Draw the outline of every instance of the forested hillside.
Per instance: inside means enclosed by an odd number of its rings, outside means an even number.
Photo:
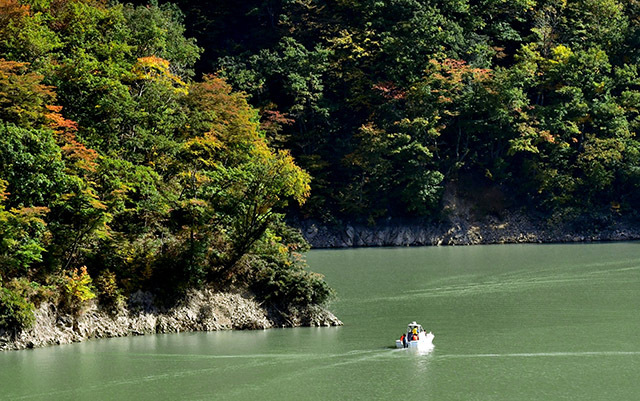
[[[103,0],[0,0],[0,327],[28,326],[33,302],[52,298],[73,312],[96,295],[103,306],[115,308],[126,295],[141,288],[172,296],[206,283],[246,288],[273,305],[322,303],[331,293],[321,278],[306,271],[299,253],[308,247],[298,232],[285,225],[284,213],[325,223],[351,221],[371,224],[389,218],[436,221],[444,217],[443,194],[448,187],[475,203],[479,215],[515,209],[560,222],[579,218],[612,219],[638,216],[640,197],[640,144],[636,135],[640,122],[640,3],[636,0],[232,0],[121,3]]]
[[[355,0],[280,0],[198,2],[181,0],[177,3],[186,14],[188,32],[196,38],[204,53],[196,68],[202,71],[216,71],[237,89],[248,93],[250,103],[259,109],[272,145],[289,150],[313,178],[311,197],[302,210],[303,217],[374,222],[382,217],[419,216],[439,218],[442,189],[449,184],[485,205],[481,208],[491,213],[506,207],[520,207],[566,221],[582,214],[625,216],[636,214],[639,199],[638,130],[640,30],[640,3],[635,0]]]
[[[140,289],[152,291],[169,301],[188,289],[210,283],[225,288],[231,285],[252,290],[263,300],[278,305],[321,303],[330,293],[321,278],[306,271],[299,253],[307,249],[304,240],[282,222],[281,212],[290,200],[302,205],[309,195],[310,176],[294,163],[289,151],[273,149],[259,124],[258,111],[249,105],[244,94],[234,91],[223,78],[207,74],[194,78],[194,65],[202,51],[194,39],[185,36],[181,12],[173,5],[134,6],[98,1],[34,1],[0,0],[0,261],[0,328],[15,330],[32,324],[34,303],[51,300],[70,312],[79,313],[86,301],[96,297],[105,308],[118,309],[125,296]]]

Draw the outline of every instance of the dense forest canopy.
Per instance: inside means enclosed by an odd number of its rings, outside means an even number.
[[[306,271],[298,253],[307,248],[299,233],[284,224],[284,212],[329,222],[352,220],[374,223],[384,218],[442,219],[442,196],[448,187],[475,200],[486,214],[517,207],[555,219],[570,220],[580,216],[637,216],[640,197],[640,145],[636,136],[640,122],[640,2],[633,0],[285,0],[139,2],[129,3],[101,0],[0,0],[0,326],[28,325],[32,301],[57,294],[70,309],[97,295],[102,303],[113,306],[132,290],[147,289],[173,294],[207,283],[246,285],[270,303],[320,303],[331,294],[321,278]]]
[[[303,215],[331,221],[355,218],[372,222],[388,216],[415,216],[438,218],[443,189],[450,184],[478,199],[487,194],[497,210],[505,205],[521,205],[529,210],[570,219],[584,212],[636,215],[639,198],[638,142],[635,135],[638,128],[640,25],[640,2],[633,0],[392,0],[384,1],[298,0],[214,1],[205,3],[180,0],[176,2],[186,14],[187,28],[204,50],[196,69],[203,71],[216,71],[236,88],[249,94],[249,102],[260,109],[263,123],[280,129],[268,134],[273,145],[290,151],[313,178],[311,199],[302,209]]]

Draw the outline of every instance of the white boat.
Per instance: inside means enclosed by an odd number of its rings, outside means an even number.
[[[403,338],[396,340],[396,348],[416,348],[425,349],[433,346],[433,340],[435,336],[432,332],[426,332],[421,325],[413,321],[408,325],[407,330]]]

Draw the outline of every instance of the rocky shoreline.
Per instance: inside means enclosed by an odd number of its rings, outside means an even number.
[[[291,307],[285,310],[264,306],[252,294],[240,292],[224,292],[209,288],[191,291],[172,308],[156,307],[152,293],[138,291],[130,296],[127,306],[113,314],[91,303],[78,317],[59,311],[55,304],[48,302],[41,303],[35,310],[36,323],[31,329],[17,333],[0,330],[0,350],[15,350],[84,341],[90,339],[161,333],[175,333],[189,331],[203,331],[259,329],[306,326],[342,326],[341,321],[325,308],[318,306],[299,308]],[[546,220],[533,218],[523,213],[503,212],[501,217],[489,216],[478,220],[466,212],[470,209],[457,207],[457,213],[452,213],[447,220],[439,223],[427,223],[400,221],[386,221],[374,226],[362,224],[327,225],[312,221],[293,222],[313,248],[373,247],[382,246],[422,246],[524,243],[549,243],[640,240],[640,224],[633,220],[609,220],[595,224],[583,223],[579,225],[574,223],[553,224]]]
[[[264,329],[280,327],[315,326],[342,326],[342,322],[329,311],[319,306],[300,308],[291,307],[285,311],[263,306],[250,294],[226,292],[220,292],[210,288],[200,290],[191,290],[177,306],[166,309],[155,307],[153,295],[147,292],[139,292],[132,294],[127,307],[112,314],[93,304],[76,317],[59,311],[55,304],[46,302],[39,305],[35,311],[36,323],[31,329],[18,333],[4,331],[0,328],[0,350],[15,350],[84,341],[90,339],[162,333],[175,333],[189,331],[212,331],[236,329]]]
[[[555,225],[541,219],[537,220],[518,213],[510,213],[500,218],[489,216],[481,220],[455,217],[440,223],[385,222],[372,226],[361,224],[349,224],[331,226],[311,221],[306,221],[294,224],[301,229],[303,235],[313,248],[377,247],[384,246],[466,245],[520,243],[552,243],[606,241],[640,240],[640,225],[636,222],[624,220],[609,222],[605,225],[599,224],[583,224],[580,228],[568,223]]]

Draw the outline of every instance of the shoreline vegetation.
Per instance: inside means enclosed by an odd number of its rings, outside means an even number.
[[[262,305],[254,326],[338,323],[321,311],[334,294],[320,275],[309,271],[303,256],[310,246],[321,247],[587,241],[640,238],[640,46],[640,2],[616,0],[433,1],[429,0],[358,1],[294,0],[135,1],[75,0],[0,0],[0,331],[5,345],[33,346],[98,336],[246,326],[241,317],[218,326],[192,310],[165,327],[182,305],[213,291],[242,303]],[[135,301],[142,294],[154,294],[155,304],[138,329]]]

